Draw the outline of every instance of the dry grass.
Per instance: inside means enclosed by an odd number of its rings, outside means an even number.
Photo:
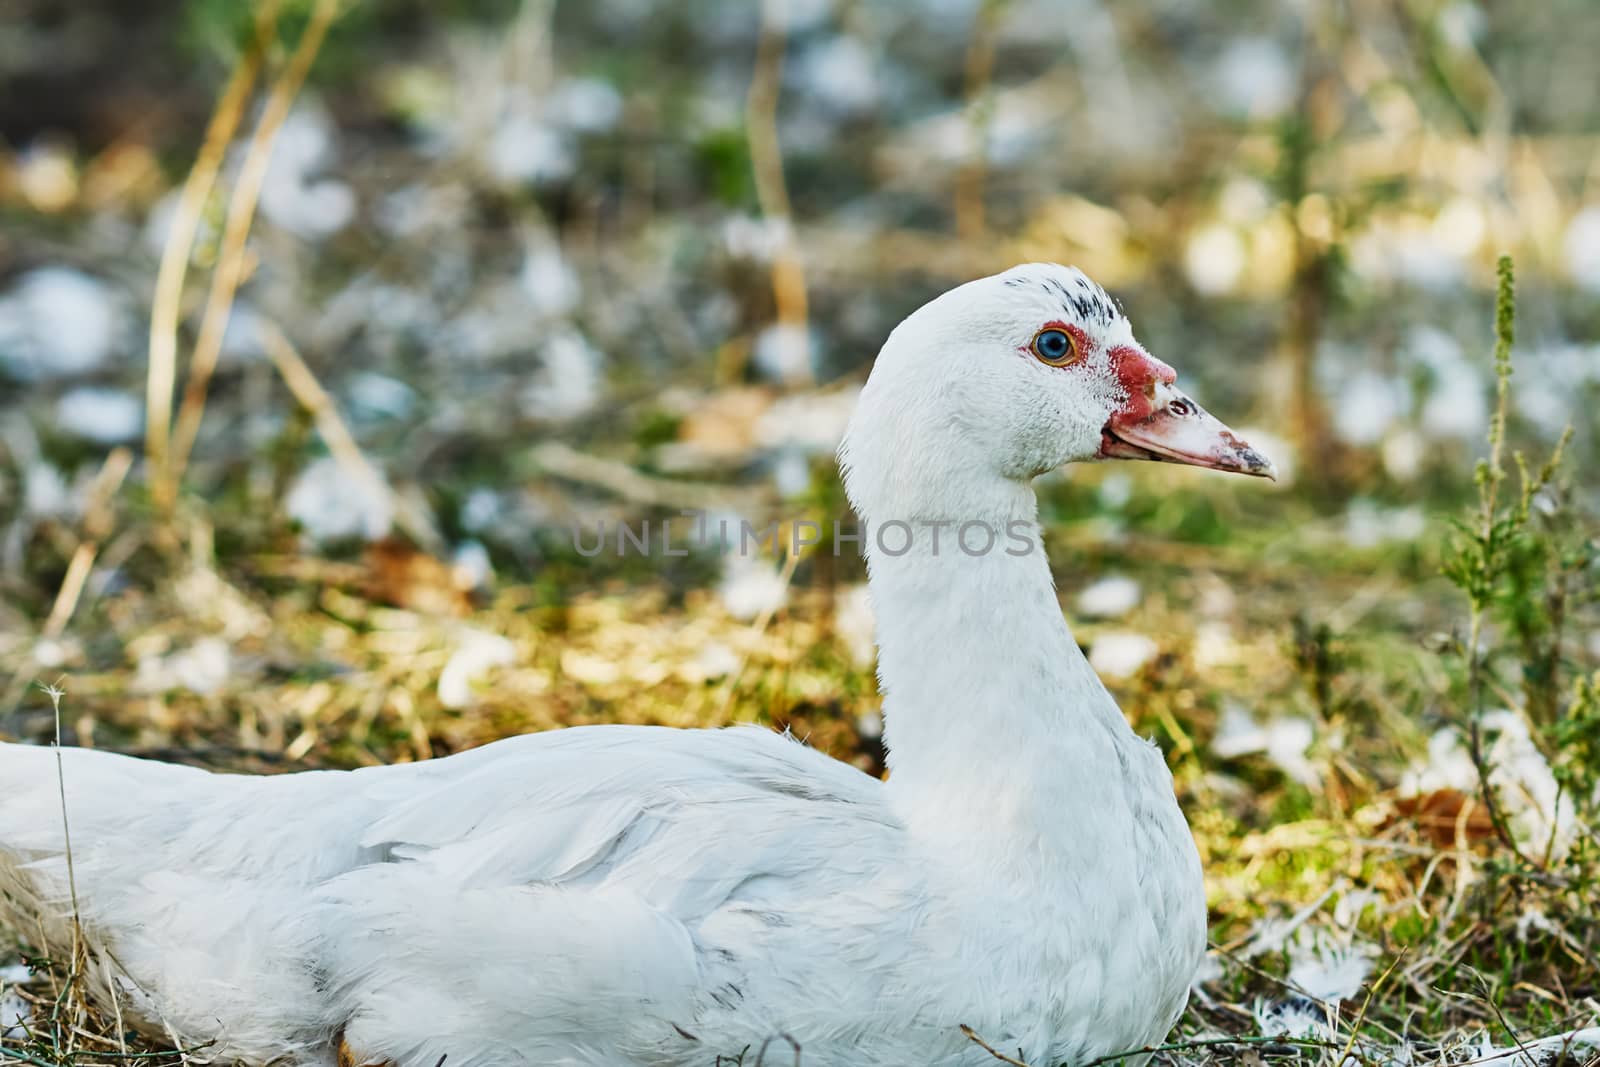
[[[1152,592],[1128,620],[1079,626],[1085,644],[1122,627],[1166,635],[1158,660],[1114,689],[1140,729],[1162,738],[1207,862],[1217,970],[1198,990],[1165,1063],[1268,1061],[1384,1063],[1405,1047],[1419,1064],[1473,1061],[1486,1034],[1501,1049],[1590,1024],[1597,1015],[1593,886],[1567,873],[1510,869],[1466,796],[1444,811],[1408,808],[1394,787],[1404,766],[1425,748],[1426,734],[1405,724],[1434,657],[1389,621],[1435,599],[1359,555],[1308,574],[1304,558],[1255,566],[1248,551],[1214,552],[1206,581],[1187,580],[1184,554],[1163,563],[1069,538],[1056,558],[1098,555],[1097,564],[1135,573]],[[830,596],[803,562],[787,606],[755,624],[729,618],[712,592],[655,581],[585,579],[579,569],[541,582],[507,582],[477,603],[445,588],[449,571],[399,548],[341,562],[264,552],[183,570],[93,603],[75,626],[122,660],[70,664],[70,739],[223,768],[271,772],[428,758],[518,732],[603,721],[696,725],[755,720],[790,727],[822,749],[876,771],[879,748],[856,724],[876,707],[872,679],[835,632]],[[1280,714],[1314,714],[1344,742],[1310,754],[1318,779],[1309,789],[1262,756],[1220,759],[1210,750],[1224,702],[1244,696]],[[1322,711],[1301,650],[1270,619],[1292,616],[1296,603],[1364,600],[1363,623],[1338,639],[1343,660]],[[1288,980],[1291,956],[1318,938],[1372,959],[1363,992],[1340,1003],[1322,1003]],[[438,681],[469,629],[506,636],[516,649],[513,661],[482,676],[470,708],[445,707]],[[214,691],[199,695],[171,683],[148,690],[157,664],[222,634],[229,647],[229,672]],[[1193,619],[1216,581],[1235,588],[1252,578],[1262,583],[1225,618],[1241,640],[1224,662],[1197,645]],[[80,1045],[72,1057],[49,1058],[38,1041],[64,1041],[60,1032],[21,1047],[37,1063],[92,1063],[118,1030],[81,1006],[71,1025]],[[1320,1023],[1317,1033],[1267,1036],[1261,1024],[1287,1004]],[[27,988],[36,1005],[60,1003],[71,972],[54,966]],[[51,728],[48,700],[26,703],[20,732],[36,739]],[[707,666],[711,646],[727,650],[724,667]]]

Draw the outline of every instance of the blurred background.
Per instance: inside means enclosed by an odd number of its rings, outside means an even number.
[[[1571,423],[1565,466],[1532,510],[1544,556],[1487,629],[1506,649],[1493,736],[1518,840],[1585,840],[1554,725],[1577,705],[1567,682],[1595,670],[1593,526],[1600,364],[1600,19],[1591,0],[1116,3],[1105,0],[444,0],[0,0],[0,732],[40,740],[55,728],[39,682],[64,678],[66,739],[228,768],[276,770],[428,757],[520,731],[585,722],[774,723],[872,772],[882,770],[869,618],[858,560],[801,555],[582,556],[571,526],[670,518],[687,508],[756,521],[846,517],[831,453],[880,343],[900,317],[951,285],[1031,259],[1076,264],[1120,297],[1143,344],[1179,369],[1194,395],[1279,463],[1277,486],[1140,464],[1072,471],[1040,485],[1064,610],[1136,726],[1168,751],[1212,878],[1214,938],[1284,972],[1336,943],[1351,961],[1325,993],[1350,997],[1429,880],[1404,865],[1446,851],[1463,871],[1490,838],[1464,733],[1471,708],[1457,650],[1469,603],[1440,576],[1495,406],[1494,260],[1513,254],[1520,286],[1508,439],[1536,467]],[[1264,921],[1361,890],[1306,946],[1258,943]]]

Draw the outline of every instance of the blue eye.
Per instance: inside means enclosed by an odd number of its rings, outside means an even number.
[[[1076,342],[1069,334],[1059,329],[1051,328],[1040,331],[1034,339],[1032,346],[1033,351],[1040,360],[1053,365],[1063,365],[1074,360],[1078,354]]]

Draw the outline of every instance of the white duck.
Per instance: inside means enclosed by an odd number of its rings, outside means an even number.
[[[768,1042],[767,1061],[830,1067],[865,1064],[990,1065],[998,1061],[961,1031],[1034,1065],[1071,1064],[1162,1040],[1180,1013],[1205,945],[1205,909],[1198,858],[1160,752],[1134,734],[1080,652],[1062,618],[1036,528],[1032,477],[1071,461],[1138,457],[1265,475],[1271,465],[1172,386],[1174,371],[1142,350],[1113,300],[1076,269],[1035,263],[956,288],[916,311],[889,336],[841,448],[848,494],[865,523],[892,777],[884,783],[767,729],[685,730],[606,725],[524,736],[425,764],[259,778],[228,776],[91,751],[63,753],[77,892],[94,982],[143,1025],[207,1047],[203,1057],[255,1063],[644,1066],[752,1062]],[[16,929],[61,954],[72,939],[55,755],[44,748],[0,745],[0,906]]]

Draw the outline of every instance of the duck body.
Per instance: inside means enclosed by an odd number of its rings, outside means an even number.
[[[949,852],[908,832],[884,783],[758,726],[712,731],[596,726],[516,738],[432,763],[262,778],[228,776],[94,752],[63,751],[81,918],[102,965],[90,976],[156,1033],[171,1030],[219,1061],[334,1063],[340,1052],[360,1063],[697,1065],[800,1046],[805,1064],[978,1064],[990,1057],[960,1033],[962,1025],[1033,1063],[1065,1063],[1158,1040],[1181,1007],[1203,940],[1203,912],[1191,906],[1186,936],[1173,939],[1169,915],[1176,900],[1198,901],[1198,865],[1179,818],[1180,840],[1157,822],[1122,827],[1189,861],[1189,893],[1131,870],[1083,869],[1043,897],[1027,857]],[[15,930],[44,930],[52,948],[70,945],[71,895],[53,819],[56,770],[51,750],[0,746],[7,801],[0,803],[0,894]],[[1088,848],[1126,850],[1105,820],[1085,821]],[[1151,748],[1132,738],[1130,757],[1165,775]]]
[[[992,1065],[996,1057],[968,1036],[1036,1067],[1079,1063],[1160,1042],[1181,1012],[1206,943],[1200,862],[1159,751],[1136,736],[1084,658],[1060,613],[1037,525],[1031,477],[1075,458],[1152,458],[1261,473],[1266,463],[1171,386],[1172,370],[1143,354],[1111,300],[1073,269],[1033,264],[953,290],[912,315],[885,344],[840,452],[848,492],[863,521],[891,775],[882,782],[763,727],[704,730],[599,725],[519,737],[428,763],[261,778],[223,775],[96,752],[0,744],[0,919],[55,956],[71,950],[74,888],[94,987],[131,1019],[221,1062],[474,1067],[663,1067],[800,1062],[809,1067]],[[978,553],[954,548],[951,534],[976,525],[1007,540]],[[73,838],[70,878],[59,787]],[[893,548],[872,531],[897,525]]]

